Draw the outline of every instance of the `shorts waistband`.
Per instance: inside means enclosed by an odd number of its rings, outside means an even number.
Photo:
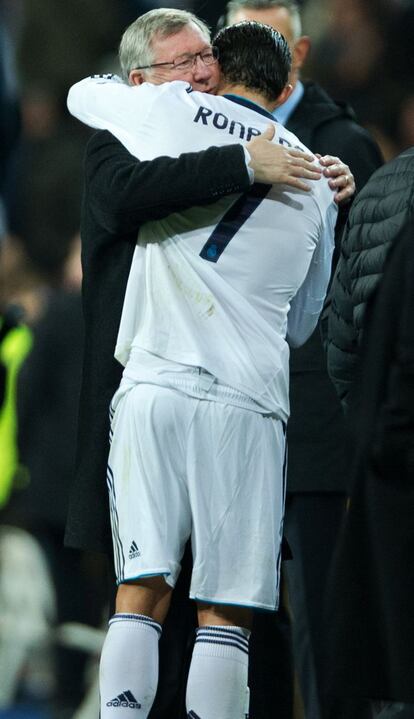
[[[246,394],[232,387],[222,383],[216,378],[208,372],[202,368],[195,367],[189,372],[163,375],[163,382],[168,383],[169,387],[174,388],[187,394],[194,397],[232,404],[247,409],[262,413],[269,413],[254,400]]]

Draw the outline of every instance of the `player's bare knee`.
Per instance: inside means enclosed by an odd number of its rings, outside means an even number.
[[[253,614],[252,609],[246,607],[242,607],[230,605],[224,605],[204,604],[198,603],[198,621],[200,626],[212,626],[216,625],[223,626],[227,625],[232,626],[242,627],[247,629],[251,629]]]
[[[166,582],[163,576],[140,578],[133,581],[120,584],[117,591],[116,602],[116,613],[127,613],[142,614],[150,617],[159,623],[163,623],[169,607],[171,597],[172,589]]]

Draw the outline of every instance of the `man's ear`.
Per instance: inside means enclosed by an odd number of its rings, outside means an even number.
[[[283,89],[278,98],[277,99],[277,103],[276,108],[284,103],[289,97],[293,90],[293,86],[291,84],[287,84]]]
[[[128,80],[130,85],[139,85],[146,81],[145,80],[144,74],[141,70],[133,69],[129,74]]]
[[[309,36],[301,36],[294,45],[293,52],[292,65],[294,70],[299,70],[303,65],[308,55],[310,49],[311,43]]]

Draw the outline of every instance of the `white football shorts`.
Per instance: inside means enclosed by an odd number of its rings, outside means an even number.
[[[176,389],[150,384],[137,384],[124,379],[111,405],[111,446],[108,464],[108,482],[115,565],[118,584],[147,576],[164,575],[169,586],[174,587],[180,571],[180,563],[187,540],[191,537],[193,564],[190,597],[196,600],[274,610],[278,605],[285,485],[285,433],[283,423],[273,417],[226,403],[192,397]]]

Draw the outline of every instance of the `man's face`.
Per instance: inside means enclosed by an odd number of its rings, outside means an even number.
[[[185,71],[181,71],[167,65],[148,69],[145,74],[134,71],[130,74],[130,80],[134,85],[137,81],[133,78],[140,76],[139,83],[145,80],[155,84],[159,84],[170,81],[179,80],[189,82],[196,91],[215,93],[219,78],[219,67],[217,63],[206,66],[198,55],[192,66]],[[176,61],[203,51],[211,47],[210,43],[195,24],[190,23],[175,34],[168,37],[155,37],[152,43],[154,57],[151,64]]]

